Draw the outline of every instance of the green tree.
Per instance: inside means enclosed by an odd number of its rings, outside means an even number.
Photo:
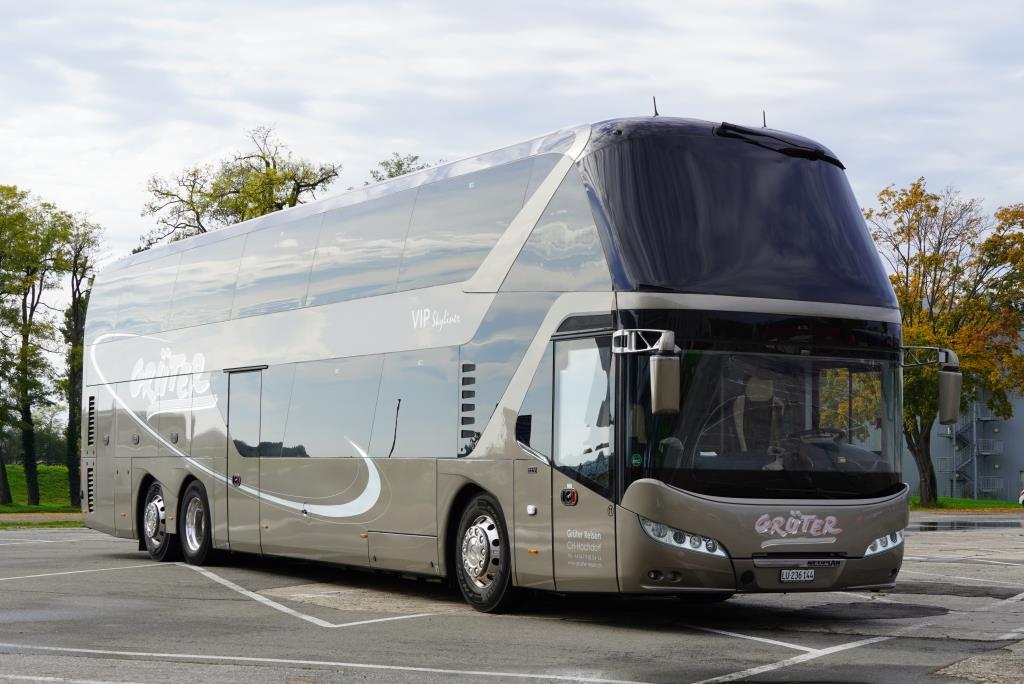
[[[876,243],[891,272],[891,279],[900,307],[905,345],[949,347],[958,353],[964,378],[964,399],[973,401],[984,394],[988,406],[997,415],[1008,419],[1013,411],[1009,396],[1024,390],[1024,357],[1021,353],[1024,314],[1024,203],[1001,208],[988,218],[979,200],[962,198],[953,187],[936,194],[928,191],[923,177],[904,188],[887,187],[878,194],[878,207],[864,212]],[[909,369],[904,375],[904,434],[920,475],[922,505],[932,505],[936,502],[937,484],[930,451],[930,437],[938,412],[938,381],[935,367]]]
[[[13,251],[5,248],[0,250],[0,429],[6,433],[14,421],[13,380],[17,357],[15,327],[17,319],[17,308],[15,304],[17,285],[17,276]],[[11,245],[29,221],[27,209],[28,194],[12,186],[0,185],[0,245]],[[8,451],[4,440],[4,453],[0,453],[0,504],[11,503],[11,493],[5,465]]]
[[[432,164],[421,162],[419,155],[410,154],[402,155],[394,151],[390,157],[377,163],[377,168],[371,170],[370,175],[373,182],[379,182],[431,167]],[[438,165],[445,160],[438,160]]]
[[[83,361],[85,319],[95,266],[95,260],[100,246],[102,230],[99,226],[81,217],[76,217],[70,228],[64,247],[63,263],[68,280],[70,298],[61,330],[66,347],[66,371],[60,385],[67,402],[66,449],[65,460],[68,470],[69,495],[72,505],[80,506],[80,441],[82,417]]]
[[[56,351],[56,330],[46,298],[59,287],[63,261],[62,246],[66,240],[73,220],[69,214],[12,186],[5,186],[0,193],[10,232],[4,245],[4,322],[13,340],[14,355],[11,393],[21,435],[21,447],[29,505],[39,504],[39,492],[36,463],[36,435],[33,417],[33,407],[49,403],[53,377],[52,369],[46,355]]]
[[[286,145],[278,139],[272,127],[260,126],[248,132],[250,148],[239,152],[215,165],[202,165],[191,167],[172,177],[152,176],[147,183],[147,190],[152,197],[144,206],[142,216],[154,216],[158,226],[142,237],[142,250],[165,240],[173,241],[197,235],[309,201],[332,184],[341,172],[341,163],[316,163],[294,157]]]

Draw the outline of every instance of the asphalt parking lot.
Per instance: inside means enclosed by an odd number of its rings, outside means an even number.
[[[151,562],[133,543],[87,530],[0,530],[0,681],[182,682],[499,681],[680,682],[768,681],[919,682],[1024,682],[1024,515],[985,516],[916,516],[907,537],[907,558],[896,590],[885,594],[844,593],[737,596],[722,605],[696,605],[672,599],[538,596],[513,615],[480,616],[440,584],[305,563],[237,556],[209,569]]]

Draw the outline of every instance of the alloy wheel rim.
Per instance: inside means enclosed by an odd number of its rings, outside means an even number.
[[[498,526],[489,515],[484,514],[476,517],[464,534],[461,545],[463,570],[477,589],[482,590],[490,586],[496,579],[501,569],[501,540]]]
[[[184,535],[187,548],[192,553],[198,552],[205,540],[206,531],[205,524],[205,510],[202,502],[200,498],[196,496],[191,498],[187,504],[184,524],[185,526]]]
[[[153,548],[159,548],[163,543],[165,538],[166,524],[166,512],[163,498],[161,494],[157,493],[148,503],[144,512],[144,530],[147,539]]]

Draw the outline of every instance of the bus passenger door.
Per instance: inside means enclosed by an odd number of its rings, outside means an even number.
[[[610,495],[613,489],[611,364],[612,357],[609,337],[556,340],[554,360],[553,458],[554,462],[552,496],[555,584],[558,591],[618,592],[615,538],[615,507]]]
[[[260,472],[258,453],[260,426],[260,414],[262,369],[229,372],[228,429],[227,452],[227,499],[228,537],[231,551],[260,552],[259,504]]]

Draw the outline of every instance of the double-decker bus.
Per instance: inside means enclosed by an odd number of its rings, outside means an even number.
[[[909,493],[900,476],[902,366],[900,316],[894,295],[837,157],[812,140],[773,130],[661,117],[612,120],[565,130],[480,156],[432,168],[135,254],[105,268],[95,282],[88,311],[82,427],[82,490],[88,527],[138,541],[153,559],[203,564],[222,551],[277,555],[451,580],[470,604],[485,612],[507,609],[520,589],[727,597],[737,592],[810,591],[891,587],[900,569]],[[915,359],[940,364],[942,421],[955,420],[959,397],[957,357],[946,350],[917,351]]]

